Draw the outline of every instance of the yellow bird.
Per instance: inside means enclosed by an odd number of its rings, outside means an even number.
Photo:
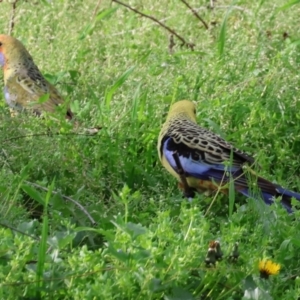
[[[59,93],[56,88],[45,79],[38,68],[35,64],[30,54],[21,42],[17,39],[11,36],[5,35],[0,35],[0,64],[3,68],[4,80],[4,96],[7,104],[14,110],[21,111],[25,110],[32,111],[35,115],[40,115],[44,112],[54,113],[57,107],[64,104],[64,100]],[[68,106],[66,109],[66,119],[73,119],[73,114]]]
[[[233,180],[235,190],[244,195],[256,199],[263,199],[265,203],[269,205],[274,203],[274,198],[281,197],[281,203],[288,212],[292,212],[291,198],[293,197],[300,202],[300,194],[295,192],[290,191],[263,178],[256,175],[249,167],[243,168],[247,164],[250,166],[254,163],[254,158],[236,148],[219,136],[196,124],[196,108],[193,102],[186,100],[182,100],[172,105],[168,114],[167,119],[162,128],[158,140],[158,152],[159,158],[162,164],[180,183],[181,188],[185,188],[184,179],[188,189],[193,191],[214,193],[220,186],[222,192],[227,193],[228,189],[227,183],[231,180]],[[249,176],[256,181],[260,194],[252,190],[248,183]],[[191,192],[187,197],[194,196]]]

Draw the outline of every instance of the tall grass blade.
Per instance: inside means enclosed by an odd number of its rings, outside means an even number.
[[[113,15],[113,13],[119,8],[117,7],[113,7],[115,8],[110,8],[103,10],[97,14],[96,19],[98,21],[103,20],[101,19],[107,18]]]
[[[218,52],[220,57],[222,57],[224,53],[225,44],[226,38],[226,30],[227,20],[228,14],[226,14],[221,26],[221,27],[218,39]]]
[[[135,65],[124,72],[110,88],[107,89],[105,96],[105,103],[107,107],[110,107],[110,104],[114,94],[119,87],[121,87],[134,70],[135,69]]]
[[[234,178],[233,180],[232,175],[230,171],[229,190],[229,217],[231,217],[232,216],[235,202],[235,195]],[[233,150],[231,150],[230,157],[230,168],[233,164]]]
[[[45,197],[44,212],[43,216],[42,233],[39,247],[38,258],[37,269],[36,273],[37,291],[37,295],[35,296],[39,297],[40,295],[40,291],[43,285],[44,285],[43,280],[43,276],[45,263],[47,246],[48,230],[48,215],[47,208],[48,210],[48,205],[52,192],[54,188],[55,179],[54,178]]]
[[[278,10],[283,10],[287,9],[296,4],[299,4],[300,2],[300,0],[292,0],[290,1],[284,5],[279,8]]]

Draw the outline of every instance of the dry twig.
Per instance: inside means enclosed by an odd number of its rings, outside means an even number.
[[[88,217],[91,222],[93,226],[97,225],[97,223],[93,218],[88,212],[80,203],[68,196],[63,195],[56,191],[52,191],[51,193],[56,195],[57,194],[61,195],[61,197],[73,203]],[[26,183],[30,185],[40,189],[48,192],[49,190],[49,189],[35,183],[34,183],[27,181],[23,181]]]
[[[173,35],[177,37],[182,43],[182,45],[183,45],[189,48],[193,51],[195,46],[195,44],[191,43],[188,42],[175,31],[157,19],[152,16],[148,15],[147,15],[128,5],[118,0],[113,0],[111,1],[119,4],[146,18],[150,19],[168,31]]]
[[[174,37],[171,33],[169,41],[169,48],[168,46],[170,54],[173,54],[173,49],[175,45],[174,38]]]
[[[42,133],[30,134],[26,134],[9,138],[5,139],[1,141],[2,144],[10,141],[27,138],[32,137],[38,137],[42,136],[49,137],[70,136],[79,136],[94,137],[94,134],[92,133],[78,133],[74,132],[64,133],[52,133],[48,132],[50,133]]]
[[[20,233],[29,237],[35,240],[40,241],[40,239],[39,238],[29,234],[20,230],[9,225],[5,224],[1,222],[0,221],[0,226],[4,227],[16,232]]]
[[[13,29],[14,29],[15,21],[15,14],[17,6],[17,2],[20,0],[14,0],[16,1],[12,2],[12,11],[10,20],[9,24],[8,35],[12,35]]]
[[[183,2],[192,12],[196,17],[197,18],[199,19],[206,29],[210,29],[209,28],[207,24],[197,12],[197,11],[188,4],[185,0],[181,0],[181,2]]]
[[[92,18],[93,18],[93,20],[96,15],[102,0],[99,0],[96,5],[94,10]]]

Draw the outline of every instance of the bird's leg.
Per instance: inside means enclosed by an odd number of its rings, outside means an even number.
[[[186,198],[190,201],[192,201],[193,197],[194,199],[195,193],[196,190],[189,187],[189,192],[187,193],[184,188],[182,182],[180,182],[182,181],[178,182],[178,188],[183,191],[183,196],[181,197]]]
[[[194,191],[190,188],[187,182],[186,178],[185,173],[182,166],[180,161],[179,158],[177,151],[174,151],[173,153],[173,157],[176,164],[178,173],[180,178],[183,191],[186,198],[193,198],[195,195]]]

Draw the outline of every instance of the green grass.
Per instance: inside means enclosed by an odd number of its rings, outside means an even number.
[[[131,0],[130,5],[163,21],[187,40],[196,44],[195,51],[182,47],[177,39],[173,55],[168,52],[169,33],[149,20],[109,1],[101,1],[97,12],[95,1],[66,0],[62,1],[19,1],[17,5],[14,35],[24,43],[42,72],[70,102],[77,118],[85,127],[99,125],[103,127],[98,136],[70,135],[70,126],[21,114],[12,120],[4,100],[0,102],[1,134],[0,165],[1,225],[0,260],[0,299],[261,299],[297,299],[300,295],[300,253],[300,212],[290,216],[278,205],[267,207],[258,202],[230,193],[230,198],[218,195],[209,209],[213,197],[199,196],[191,203],[183,199],[174,179],[159,165],[156,147],[158,133],[171,103],[183,99],[196,100],[198,123],[220,134],[239,148],[253,155],[261,167],[260,175],[300,193],[300,100],[300,64],[299,3],[280,10],[289,1],[216,1],[214,10],[206,8],[210,1],[188,1],[211,27],[207,31],[181,1],[157,1]],[[259,276],[258,261],[267,257],[282,265],[280,274],[263,281]],[[210,240],[220,240],[225,259],[208,268],[204,262]],[[0,26],[6,34],[12,5],[4,1],[1,6]],[[75,205],[60,195],[70,196],[84,206],[97,223],[94,227],[87,216]],[[240,257],[234,264],[227,259],[235,242],[239,242]],[[59,193],[53,195],[29,184],[34,183]],[[61,129],[62,135],[49,134],[49,126],[54,133]]]

